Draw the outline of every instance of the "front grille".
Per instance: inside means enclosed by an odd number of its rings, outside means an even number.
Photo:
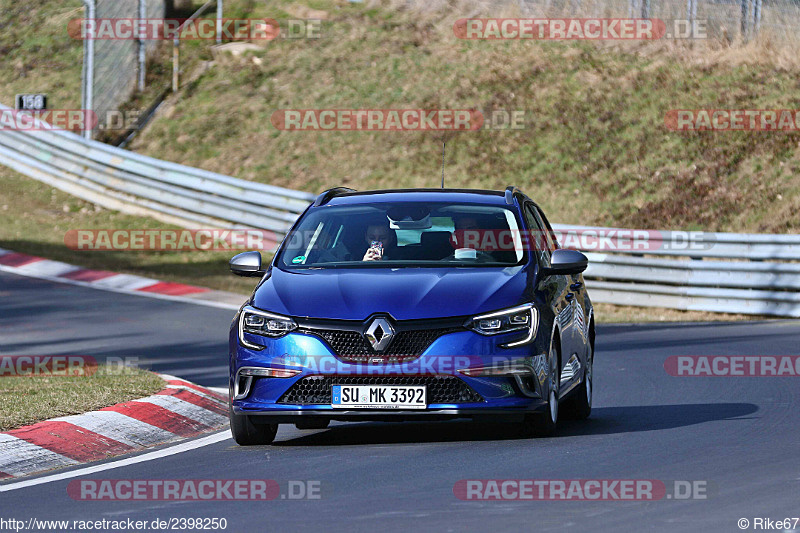
[[[347,330],[308,328],[300,328],[297,332],[315,335],[323,339],[340,359],[349,362],[371,362],[388,363],[407,362],[418,357],[440,336],[464,329],[459,327],[449,327],[447,328],[401,330],[396,332],[395,336],[383,352],[376,352],[367,340],[359,331]]]
[[[426,385],[426,395],[428,403],[438,403],[453,404],[483,402],[483,398],[464,382],[454,376],[440,375],[432,376],[309,376],[298,381],[279,399],[278,403],[303,405],[310,404],[330,404],[332,399],[332,393],[331,386],[336,385]]]

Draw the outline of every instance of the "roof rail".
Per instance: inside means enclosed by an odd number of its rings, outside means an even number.
[[[318,196],[314,201],[313,206],[316,207],[323,205],[335,197],[345,193],[356,192],[354,189],[343,187],[336,187],[325,191]]]
[[[513,205],[513,197],[515,193],[521,193],[521,191],[515,186],[510,186],[506,188],[505,193],[505,202],[509,205]]]

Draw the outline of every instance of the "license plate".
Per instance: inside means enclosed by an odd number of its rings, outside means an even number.
[[[369,408],[392,409],[424,409],[426,405],[426,386],[379,385],[332,385],[332,408]]]

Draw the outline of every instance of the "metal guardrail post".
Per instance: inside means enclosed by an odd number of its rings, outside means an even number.
[[[146,41],[142,32],[141,23],[139,26],[140,32],[138,39],[138,91],[145,91],[146,69]],[[139,0],[138,10],[138,14],[140,21],[147,18],[147,0]]]
[[[84,45],[83,49],[84,55],[82,82],[82,105],[84,112],[93,111],[94,99],[93,95],[94,73],[94,53],[95,43],[94,41],[95,29],[93,24],[88,38],[84,38]],[[96,7],[95,0],[83,0],[86,7],[86,18],[93,21],[96,17]],[[91,139],[93,132],[89,129],[84,129],[83,136],[87,139]]]

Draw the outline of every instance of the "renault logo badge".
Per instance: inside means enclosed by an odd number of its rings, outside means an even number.
[[[365,336],[375,351],[382,352],[388,347],[394,337],[395,333],[394,329],[387,319],[383,318],[376,318],[370,323],[365,332]]]

